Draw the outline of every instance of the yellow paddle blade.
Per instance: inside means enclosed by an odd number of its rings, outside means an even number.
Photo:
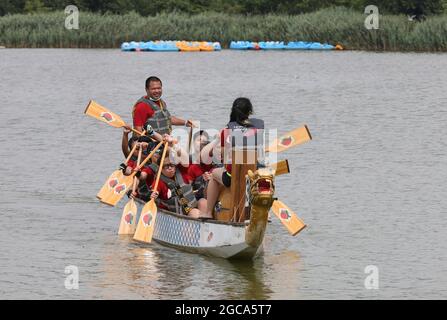
[[[125,124],[121,117],[95,102],[95,101],[91,100],[86,108],[84,113],[90,116],[106,123],[114,127],[123,127]]]
[[[136,223],[137,207],[135,202],[133,198],[128,201],[128,202],[124,208],[123,211],[119,228],[118,234],[121,235],[129,235],[134,234],[135,230]]]
[[[275,174],[276,176],[290,173],[290,169],[288,164],[288,160],[286,159],[287,160],[282,160],[276,163],[270,165],[270,166],[274,171],[275,169]]]
[[[122,170],[115,170],[109,177],[104,184],[96,196],[99,200],[106,197],[112,192],[114,187],[119,183],[123,176]]]
[[[279,219],[281,222],[287,229],[293,237],[306,227],[305,223],[300,219],[297,216],[292,210],[279,200],[275,200],[272,205],[272,209],[274,213]]]
[[[132,186],[134,174],[132,174],[128,176],[123,176],[119,181],[117,185],[115,185],[113,189],[108,194],[108,195],[101,199],[101,202],[113,206],[115,206],[127,192]]]
[[[266,148],[266,152],[281,152],[286,150],[292,147],[303,143],[313,139],[306,125],[296,129],[288,133],[281,136],[274,141],[270,146]]]
[[[142,210],[138,224],[133,239],[137,241],[148,243],[152,241],[157,211],[157,207],[153,198],[147,203],[146,203]]]

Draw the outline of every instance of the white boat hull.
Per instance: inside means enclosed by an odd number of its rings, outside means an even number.
[[[162,210],[160,210],[157,215],[153,238],[157,242],[164,245],[193,253],[198,253],[210,256],[228,259],[233,258],[253,258],[262,252],[262,243],[256,247],[248,245],[245,240],[246,232],[246,225],[242,223],[226,223],[214,220],[202,221]]]

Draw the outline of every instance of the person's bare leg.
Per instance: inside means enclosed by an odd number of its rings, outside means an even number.
[[[198,209],[201,213],[201,217],[208,218],[213,218],[213,216],[208,214],[207,211],[207,200],[203,198],[198,201]]]
[[[213,171],[212,176],[209,182],[208,181],[207,194],[207,208],[206,212],[207,216],[213,217],[212,216],[212,214],[214,207],[219,195],[220,185],[222,185],[222,174],[225,169],[224,168],[220,168]]]

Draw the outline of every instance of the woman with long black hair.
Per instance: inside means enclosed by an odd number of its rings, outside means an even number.
[[[222,130],[219,137],[202,151],[206,154],[204,157],[209,155],[211,148],[215,147],[220,141],[221,154],[225,154],[225,150],[228,154],[232,154],[230,149],[233,145],[233,137],[241,133],[246,137],[256,135],[257,129],[264,129],[264,123],[261,119],[249,118],[253,113],[253,107],[251,101],[247,98],[241,97],[236,99],[233,103],[230,116],[230,120],[225,129]],[[219,195],[219,192],[222,186],[229,188],[231,185],[231,164],[225,162],[224,167],[216,168],[212,171],[212,175],[207,188],[207,210],[206,217],[211,218],[213,210]]]

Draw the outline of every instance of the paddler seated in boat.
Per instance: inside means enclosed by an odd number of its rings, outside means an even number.
[[[192,127],[193,123],[189,120],[184,120],[171,115],[167,107],[166,103],[162,98],[162,82],[158,77],[152,76],[147,78],[145,84],[145,88],[147,95],[140,98],[135,104],[132,111],[133,125],[135,129],[141,132],[144,126],[149,124],[154,130],[162,135],[165,134],[170,134],[172,130],[172,125]]]
[[[241,97],[236,99],[233,103],[230,116],[230,120],[225,129],[222,130],[220,134],[220,138],[216,139],[203,149],[204,156],[209,155],[211,150],[220,143],[223,153],[231,154],[231,150],[233,143],[233,137],[240,136],[248,138],[253,137],[255,138],[254,142],[256,147],[262,149],[263,141],[257,141],[257,131],[265,129],[263,120],[248,117],[253,113],[253,107],[251,101],[247,98]],[[220,190],[222,186],[228,188],[231,186],[231,164],[227,163],[223,167],[214,169],[206,191],[207,197],[207,215],[212,215],[214,207],[218,199]]]
[[[172,212],[187,215],[194,218],[211,218],[204,215],[206,211],[206,201],[204,198],[197,200],[195,196],[191,183],[191,179],[188,175],[188,163],[189,157],[187,153],[177,145],[174,145],[173,152],[169,152],[169,156],[166,156],[162,167],[157,193],[152,191],[151,198],[157,199],[157,203],[160,207]],[[153,188],[153,185],[160,161],[156,165],[151,163],[152,174],[150,174],[147,180]],[[178,162],[175,154],[181,153],[180,157],[183,161]]]
[[[191,179],[194,192],[195,192],[196,198],[198,200],[202,198],[206,198],[205,193],[208,181],[211,179],[211,172],[215,165],[211,162],[205,163],[201,158],[201,152],[204,147],[209,143],[209,137],[208,133],[204,130],[200,130],[194,134],[192,141],[193,141],[193,152],[190,158],[190,164],[188,170],[188,174]]]
[[[155,138],[155,141],[151,140],[148,136],[141,136],[143,137],[134,136],[127,142],[127,136],[130,131],[128,127],[124,128],[122,144],[122,150],[125,156],[129,154],[136,142],[138,145],[129,161],[128,160],[127,167],[123,162],[120,166],[123,171],[124,175],[130,175],[137,166],[137,161],[140,146],[143,149],[142,152],[141,162],[145,160],[146,158],[158,144],[161,141],[171,143],[175,141],[175,139],[168,135],[161,136],[160,134],[151,132],[150,125],[146,128],[151,137]],[[150,197],[150,190],[147,186],[146,182],[148,175],[153,173],[150,167],[151,162],[156,164],[159,159],[160,159],[163,148],[161,147],[155,151],[150,160],[150,162],[146,163],[136,174],[136,176],[139,180],[136,192],[128,192],[135,198],[145,199]]]
[[[139,184],[135,193],[132,193],[133,196],[142,199],[148,199],[151,194],[150,185],[147,183],[149,175],[154,174],[150,164],[154,164],[158,167],[158,163],[160,159],[163,152],[163,146],[158,149],[155,152],[152,156],[149,162],[145,164],[138,175],[141,181]],[[146,156],[158,145],[158,141],[150,141],[146,150]],[[176,140],[171,136],[166,134],[162,136],[162,141],[172,144]],[[146,158],[145,156],[143,160]]]
[[[132,150],[134,146],[134,142],[138,144],[126,166],[123,162],[120,166],[123,171],[124,175],[130,175],[137,166],[137,161],[138,157],[139,149],[142,148],[142,155],[141,162],[145,159],[153,148],[155,142],[151,138],[155,139],[155,141],[164,141],[164,137],[159,134],[153,130],[150,126],[145,127],[146,132],[147,136],[142,136],[140,137],[134,136],[129,139],[128,138],[129,133],[131,132],[130,127],[124,126],[123,130],[122,145],[122,152],[126,158]],[[139,174],[138,172],[137,176],[141,181],[145,181],[147,178],[147,171],[144,167]]]

